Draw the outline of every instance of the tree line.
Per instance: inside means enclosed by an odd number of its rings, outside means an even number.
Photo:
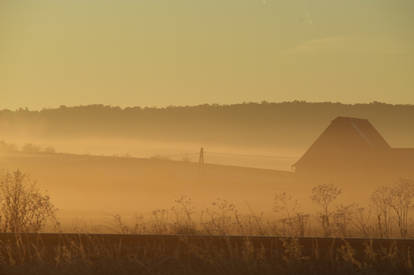
[[[144,138],[172,141],[215,142],[226,144],[244,144],[251,145],[258,144],[282,146],[308,146],[336,116],[349,116],[369,119],[385,136],[392,143],[398,146],[414,146],[414,129],[410,126],[414,118],[414,105],[394,105],[376,102],[365,104],[346,104],[326,102],[320,103],[310,103],[302,101],[271,103],[267,102],[235,104],[231,105],[208,104],[195,106],[171,106],[162,108],[150,107],[129,107],[123,108],[114,106],[96,105],[52,108],[36,111],[25,109],[0,111],[0,131],[9,134],[28,133],[32,135],[64,137],[66,138],[92,136]]]

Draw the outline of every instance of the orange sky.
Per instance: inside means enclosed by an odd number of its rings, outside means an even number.
[[[77,0],[66,1],[44,0],[3,0],[0,4],[0,108],[35,108],[98,103],[124,106],[137,105],[156,106],[210,103],[231,103],[247,101],[280,101],[297,99],[313,101],[369,102],[375,100],[393,103],[414,103],[414,2],[410,0],[350,0],[346,1],[306,0],[176,0],[143,1]]]

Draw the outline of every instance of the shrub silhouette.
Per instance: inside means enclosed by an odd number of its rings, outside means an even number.
[[[38,232],[45,227],[46,224],[49,219],[54,219],[56,210],[49,197],[38,189],[35,182],[31,181],[30,178],[19,170],[14,171],[16,172],[7,172],[0,178],[0,231],[5,232],[21,233],[24,232]]]
[[[326,237],[331,235],[331,223],[330,219],[332,215],[330,208],[330,206],[335,199],[341,194],[342,190],[339,188],[331,184],[324,184],[317,186],[312,189],[312,194],[311,199],[316,203],[322,208],[321,216],[321,223],[324,233]]]

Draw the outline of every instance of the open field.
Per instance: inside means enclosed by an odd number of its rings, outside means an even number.
[[[61,210],[74,216],[84,210],[83,214],[90,213],[94,216],[102,216],[115,213],[145,213],[157,209],[170,207],[174,200],[183,195],[190,197],[203,208],[217,198],[221,198],[236,202],[240,205],[248,204],[255,209],[267,209],[271,208],[274,192],[289,188],[292,183],[294,175],[290,172],[271,170],[207,164],[202,168],[196,163],[158,159],[145,159],[121,157],[110,157],[62,154],[20,154],[4,155],[0,158],[0,168],[12,170],[19,169],[30,175],[32,179],[36,180],[42,188],[47,190],[57,207]]]
[[[149,159],[126,157],[92,156],[88,155],[33,153],[35,154],[16,153],[12,154],[3,154],[0,159],[0,168],[12,171],[18,168],[28,174],[41,188],[46,190],[59,210],[59,216],[62,224],[78,223],[104,224],[112,221],[113,215],[119,214],[123,216],[150,215],[154,210],[171,208],[175,200],[183,196],[190,197],[196,210],[205,209],[218,199],[224,199],[236,205],[241,212],[258,216],[262,214],[273,215],[274,197],[276,192],[285,192],[293,194],[308,211],[314,211],[315,207],[310,198],[312,188],[320,182],[297,182],[292,172],[263,169],[207,164],[201,167],[196,163],[185,161],[175,161],[155,158]],[[340,203],[366,202],[373,190],[377,187],[375,182],[361,185],[351,182],[339,186],[344,190]],[[353,191],[354,187],[358,187],[358,192]]]
[[[0,234],[1,274],[58,274],[110,274],[280,274],[413,274],[414,270],[412,265],[413,257],[414,240],[348,239],[316,238],[302,238],[298,239],[273,237],[221,236],[133,235],[97,235],[75,234]]]

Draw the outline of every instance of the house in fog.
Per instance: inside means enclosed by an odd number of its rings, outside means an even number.
[[[347,180],[351,179],[372,180],[387,182],[395,180],[399,178],[414,178],[414,149],[392,148],[375,128],[368,120],[348,117],[337,117],[310,147],[307,151],[293,166],[297,175],[304,178],[338,180]]]

